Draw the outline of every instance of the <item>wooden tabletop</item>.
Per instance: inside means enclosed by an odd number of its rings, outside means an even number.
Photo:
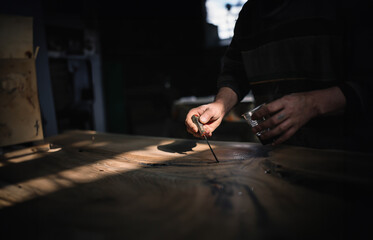
[[[46,140],[52,144],[50,150],[10,157],[0,161],[0,239],[10,235],[14,239],[25,236],[32,239],[314,239],[328,237],[332,239],[357,239],[368,231],[372,225],[373,156],[368,154],[329,150],[319,150],[286,146],[274,148],[252,143],[210,141],[220,163],[216,163],[205,141],[97,133],[92,131],[72,131]]]

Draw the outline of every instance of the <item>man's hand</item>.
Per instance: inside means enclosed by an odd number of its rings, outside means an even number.
[[[222,120],[224,117],[223,107],[221,104],[213,102],[213,103],[208,104],[200,106],[196,108],[191,109],[187,115],[185,122],[187,129],[188,132],[192,134],[196,137],[201,137],[198,131],[198,129],[191,119],[193,115],[197,115],[200,116],[199,120],[204,126],[204,128],[208,137],[212,136],[212,132],[221,124]]]
[[[261,139],[264,140],[275,137],[276,139],[273,143],[273,145],[277,145],[289,139],[297,131],[311,119],[317,116],[336,112],[343,109],[345,105],[345,98],[339,87],[335,87],[327,89],[293,94],[285,96],[266,105],[254,113],[252,117],[254,119],[260,119],[265,116],[272,116],[252,129],[254,133],[256,133],[268,128],[271,129],[261,135]]]
[[[187,115],[185,121],[187,131],[196,137],[201,137],[198,131],[197,127],[193,122],[191,118],[194,114],[200,116],[200,121],[204,126],[204,128],[208,137],[212,136],[212,132],[220,125],[225,115],[237,102],[237,96],[235,92],[231,89],[226,87],[224,87],[219,90],[214,102],[191,109]]]

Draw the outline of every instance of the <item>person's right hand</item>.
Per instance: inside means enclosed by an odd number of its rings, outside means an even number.
[[[197,126],[193,123],[192,118],[193,115],[196,115],[200,117],[199,120],[204,126],[205,131],[207,136],[210,137],[212,136],[212,132],[220,125],[223,119],[225,114],[224,112],[224,108],[222,104],[217,102],[213,102],[213,103],[208,104],[197,107],[190,110],[187,115],[185,121],[187,131],[196,137],[201,138],[201,135],[199,134]]]

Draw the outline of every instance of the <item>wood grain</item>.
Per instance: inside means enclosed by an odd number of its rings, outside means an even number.
[[[205,141],[106,134],[89,131],[75,131],[47,139],[52,143],[51,152],[44,152],[2,160],[0,167],[0,235],[9,234],[13,237],[25,235],[39,239],[314,239],[318,238],[341,239],[359,239],[359,234],[365,234],[370,222],[373,183],[371,155],[339,151],[318,150],[285,146],[273,149],[254,143],[222,142],[212,141],[212,146],[221,163],[216,163]]]

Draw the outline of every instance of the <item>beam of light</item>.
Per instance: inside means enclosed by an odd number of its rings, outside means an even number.
[[[81,184],[97,181],[104,178],[136,170],[144,167],[138,159],[145,162],[158,163],[173,160],[186,156],[182,154],[165,152],[157,149],[158,145],[170,144],[174,140],[164,140],[155,145],[148,146],[141,149],[120,153],[102,160],[92,163],[36,178],[14,184],[0,183],[0,209],[18,204],[36,198],[48,195],[60,190],[68,188],[72,188]],[[92,141],[84,141],[86,145],[81,142],[76,143],[74,147],[91,146],[95,145],[102,146],[109,143],[97,142],[92,145]],[[31,160],[41,156],[37,154],[10,160],[15,163],[22,161]],[[198,152],[210,150],[206,144],[197,144],[198,145],[192,150]]]
[[[135,170],[141,167],[132,163],[120,161],[117,159],[105,159],[94,163],[58,172],[58,173],[32,179],[16,184],[8,185],[0,189],[0,209],[6,207],[10,206],[42,196],[45,196],[62,189],[69,188],[82,184],[102,179],[108,176]]]
[[[45,156],[49,153],[57,152],[61,150],[63,148],[59,147],[55,147],[51,148],[48,145],[48,148],[44,148],[34,147],[26,149],[19,150],[4,154],[4,160],[0,162],[0,167],[7,166],[5,165],[12,164],[20,163],[24,162],[41,158]]]

